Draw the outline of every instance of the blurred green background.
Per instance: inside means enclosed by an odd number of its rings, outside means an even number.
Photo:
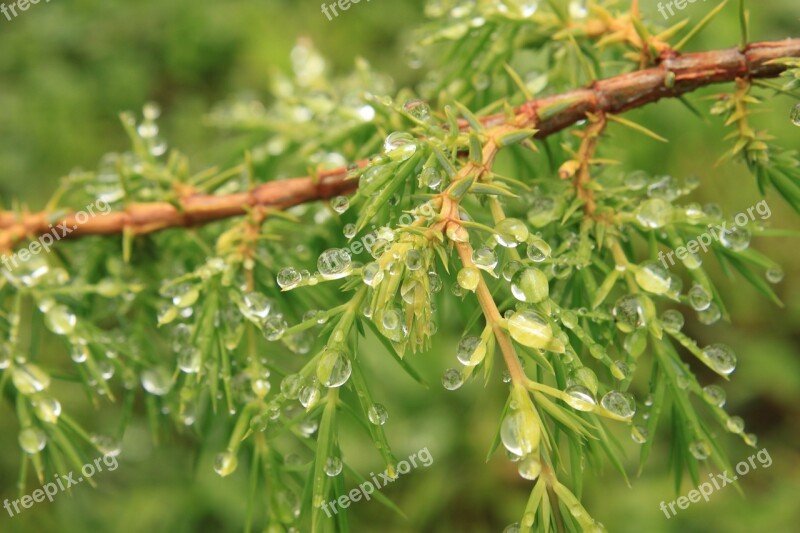
[[[14,198],[40,209],[57,185],[57,179],[75,167],[93,168],[104,153],[129,146],[117,117],[122,110],[139,110],[147,100],[162,105],[161,129],[168,142],[190,156],[196,169],[213,163],[220,133],[200,125],[214,103],[243,92],[263,98],[273,70],[289,68],[289,52],[299,36],[310,36],[337,70],[348,69],[357,55],[395,77],[399,87],[417,82],[422,73],[409,69],[403,56],[405,31],[422,21],[422,0],[362,2],[331,22],[320,13],[319,2],[288,0],[176,0],[164,1],[79,0],[36,4],[11,22],[0,17],[0,199],[7,208]],[[730,486],[667,521],[658,506],[676,497],[667,465],[667,448],[663,439],[644,474],[636,479],[637,446],[621,431],[621,440],[629,451],[630,489],[610,467],[601,475],[587,474],[587,509],[612,531],[796,531],[800,518],[800,363],[798,356],[800,313],[800,270],[796,239],[760,239],[753,244],[783,264],[787,279],[776,288],[787,307],[778,309],[743,284],[716,276],[733,315],[733,323],[701,327],[689,317],[687,331],[701,343],[724,342],[735,347],[741,361],[728,390],[728,411],[743,417],[773,458],[772,467],[755,470],[742,479],[744,499]],[[421,389],[386,365],[378,347],[365,347],[365,358],[371,363],[378,397],[391,410],[388,432],[399,459],[428,446],[435,464],[402,477],[385,490],[409,516],[405,521],[373,502],[353,505],[351,514],[354,531],[497,531],[519,518],[530,489],[501,454],[483,463],[505,395],[499,383],[484,389],[476,382],[454,393]],[[129,429],[119,469],[98,475],[99,490],[82,486],[51,504],[40,504],[12,520],[0,510],[0,531],[111,531],[128,532],[237,531],[245,505],[246,471],[221,481],[210,468],[213,449],[201,450],[190,438],[180,437],[154,449],[142,421]],[[731,215],[759,201],[754,181],[739,164],[714,165],[725,146],[716,120],[700,121],[675,102],[664,102],[630,114],[672,141],[666,146],[615,127],[609,156],[623,161],[627,167],[684,177],[694,173],[704,178],[695,200],[720,202]],[[754,41],[800,36],[800,8],[796,0],[751,1]],[[0,499],[14,496],[19,460],[16,421],[5,404],[0,409]],[[444,325],[432,351],[414,360],[430,383],[437,383],[443,369],[451,365],[459,331]],[[756,116],[757,125],[770,128],[784,146],[797,147],[800,130],[789,123],[790,99],[783,97],[770,99],[771,112]],[[735,46],[738,33],[735,5],[731,5],[692,45],[694,50]],[[344,438],[345,457],[364,474],[380,466],[367,441]],[[92,412],[77,388],[67,406],[99,429],[115,425],[115,409]],[[769,195],[772,227],[799,228],[798,219],[777,196]],[[731,460],[735,463],[755,452],[726,435]],[[697,3],[682,12],[696,22],[717,2]],[[656,1],[644,1],[642,9],[655,14]]]

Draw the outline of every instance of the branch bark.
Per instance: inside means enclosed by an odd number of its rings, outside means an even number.
[[[503,113],[482,117],[482,122],[488,127],[506,124],[538,130],[536,137],[542,139],[566,128],[585,118],[587,113],[617,114],[655,102],[663,98],[677,97],[708,85],[733,81],[738,78],[769,78],[779,76],[787,67],[770,61],[788,57],[800,58],[800,38],[780,41],[753,43],[743,51],[736,49],[680,54],[668,50],[663,53],[658,66],[596,81],[589,87],[530,101],[516,108],[513,115]],[[63,238],[75,238],[90,235],[108,235],[121,233],[126,230],[134,234],[147,234],[171,228],[196,226],[242,214],[254,206],[282,209],[307,202],[349,193],[357,189],[357,180],[346,180],[347,169],[341,169],[323,173],[316,179],[304,177],[265,183],[248,192],[225,195],[194,194],[181,199],[180,207],[159,202],[130,205],[125,210],[97,216],[80,224],[73,213],[53,223],[48,212],[22,213],[0,212],[0,251],[10,250],[20,241],[50,232],[50,224],[61,224],[74,229]],[[468,128],[466,120],[459,127]]]

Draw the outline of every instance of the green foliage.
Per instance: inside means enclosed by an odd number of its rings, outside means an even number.
[[[493,441],[485,435],[490,458],[501,448],[531,489],[528,504],[519,510],[519,531],[603,531],[581,500],[585,466],[611,465],[628,481],[621,446],[613,429],[623,425],[641,449],[641,470],[660,435],[669,436],[677,487],[686,473],[697,485],[701,465],[708,460],[719,470],[732,470],[720,433],[731,432],[753,447],[757,440],[723,409],[724,396],[695,370],[702,364],[725,380],[737,365],[732,349],[716,342],[704,347],[683,331],[683,307],[708,326],[728,316],[722,294],[706,269],[712,255],[686,254],[681,266],[668,271],[658,254],[679,247],[727,219],[718,205],[684,201],[701,183],[627,169],[605,154],[607,140],[619,124],[660,140],[661,136],[629,119],[591,114],[575,129],[536,141],[535,124],[515,124],[511,108],[534,96],[558,93],[592,81],[651,65],[669,41],[694,37],[696,28],[667,30],[610,2],[570,3],[499,0],[474,4],[431,1],[412,55],[429,74],[417,89],[396,90],[393,81],[362,59],[348,76],[331,75],[321,54],[306,40],[292,49],[293,75],[275,77],[269,106],[250,98],[217,106],[207,118],[249,148],[237,162],[195,171],[186,155],[168,148],[158,134],[159,109],[148,104],[141,119],[127,112],[121,118],[133,149],[104,157],[97,170],[65,176],[49,206],[78,209],[100,197],[120,211],[143,202],[179,203],[191,193],[232,194],[305,170],[312,176],[343,166],[359,188],[351,197],[300,205],[282,212],[253,207],[245,216],[197,228],[172,230],[148,236],[95,237],[59,246],[56,253],[36,257],[0,279],[1,391],[16,408],[21,431],[43,431],[46,447],[23,447],[21,486],[30,465],[41,482],[55,472],[77,469],[94,453],[116,454],[140,397],[155,441],[177,431],[207,445],[224,424],[226,441],[218,447],[214,468],[221,477],[249,469],[249,509],[243,527],[270,530],[348,530],[346,512],[328,518],[321,507],[367,477],[350,466],[342,435],[351,430],[374,447],[390,477],[396,477],[398,462],[384,427],[382,382],[402,373],[423,383],[417,360],[437,355],[431,348],[447,309],[462,309],[456,366],[443,372],[442,385],[452,391],[476,380],[488,386],[511,382]],[[773,186],[795,209],[800,208],[798,154],[772,146],[771,137],[748,126],[749,109],[776,90],[742,82],[711,108],[737,127],[729,157],[742,157],[763,191]],[[780,305],[770,283],[782,277],[778,264],[749,247],[751,236],[769,236],[776,232],[756,223],[710,244],[718,263]],[[98,436],[57,408],[50,384],[59,381],[82,384],[90,403],[119,402],[124,414],[113,436]],[[51,360],[36,348],[41,334],[61,338],[76,364]],[[364,343],[381,346],[381,375],[374,376],[365,362]],[[480,118],[497,112],[509,115],[505,124],[489,125]],[[797,95],[797,69],[782,90]],[[381,493],[374,498],[397,514],[401,510]],[[356,239],[368,244],[357,254],[352,244]],[[540,117],[562,109],[540,109]]]

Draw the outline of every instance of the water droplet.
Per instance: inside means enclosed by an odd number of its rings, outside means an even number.
[[[337,476],[341,473],[343,468],[343,464],[340,458],[335,456],[331,456],[327,458],[324,469],[327,476],[329,477],[333,477]]]
[[[709,444],[704,440],[696,440],[690,444],[689,449],[690,453],[698,460],[704,460],[708,458],[711,453],[711,449]]]
[[[368,409],[368,418],[371,423],[375,425],[384,425],[388,418],[388,413],[386,409],[382,404],[378,403],[373,403]]]
[[[586,0],[571,0],[569,4],[569,12],[570,16],[573,20],[577,19],[581,19],[585,18],[588,14],[588,9],[586,5]]]
[[[630,368],[628,366],[624,361],[619,360],[614,362],[614,363],[610,370],[612,374],[616,379],[621,380],[625,380],[629,378],[631,374]],[[629,338],[636,333],[632,333],[628,338]]]
[[[411,134],[403,132],[394,132],[388,135],[384,143],[384,149],[386,156],[395,161],[403,161],[408,159],[413,156],[417,149],[416,140]]]
[[[214,469],[217,474],[222,477],[230,476],[238,467],[238,460],[236,454],[231,451],[226,451],[221,453],[220,453],[215,457],[214,464]]]
[[[57,399],[50,397],[43,397],[45,398],[40,398],[34,401],[34,407],[37,417],[44,422],[52,424],[57,423],[62,411],[62,407],[60,403]]]
[[[260,293],[255,292],[251,292],[244,295],[244,301],[248,311],[253,317],[264,318],[268,316],[273,306],[273,301]]]
[[[624,182],[625,186],[630,189],[634,190],[638,190],[642,189],[646,186],[650,179],[648,174],[643,171],[639,170],[633,172],[625,177]]]
[[[548,348],[553,340],[553,335],[552,328],[544,317],[540,314],[532,310],[526,309],[514,313],[508,320],[508,330],[513,339],[522,345],[534,348],[543,349]]]
[[[299,374],[288,374],[281,382],[280,388],[283,395],[288,399],[296,399],[303,385],[303,377]]]
[[[442,288],[442,282],[440,276],[436,272],[430,271],[432,272],[428,272],[428,276],[429,286],[431,292],[436,293],[440,292]]]
[[[550,247],[545,244],[544,241],[535,241],[527,246],[527,257],[532,261],[537,263],[545,261],[550,254]]]
[[[617,391],[611,391],[606,393],[601,400],[601,405],[609,412],[624,419],[629,419],[633,417],[636,410],[635,398],[629,393]]]
[[[749,433],[744,435],[744,442],[748,445],[754,447],[756,446],[757,442],[757,437],[754,433]]]
[[[579,385],[571,385],[565,389],[566,396],[563,400],[573,408],[580,411],[588,412],[593,410],[596,405],[595,399],[590,390],[583,386]]]
[[[118,456],[121,452],[121,445],[119,441],[112,436],[99,434],[92,434],[90,438],[92,444],[102,455],[114,457]]]
[[[635,269],[635,279],[638,285],[644,290],[656,294],[663,294],[669,291],[671,279],[667,270],[659,262],[649,262]]]
[[[150,394],[158,396],[164,396],[170,391],[173,385],[171,373],[166,368],[162,367],[156,367],[143,371],[141,375],[141,382],[144,389]]]
[[[421,181],[422,185],[426,186],[432,189],[438,189],[441,184],[443,180],[442,173],[441,171],[434,167],[425,167],[421,174]]]
[[[423,260],[422,255],[419,251],[414,249],[409,249],[406,253],[404,260],[407,269],[411,271],[416,271],[420,269],[423,264]]]
[[[46,327],[55,334],[60,335],[68,335],[74,331],[77,321],[76,315],[70,309],[63,305],[56,305],[45,314],[44,319]]]
[[[283,335],[287,328],[287,324],[282,314],[275,314],[265,318],[262,324],[262,332],[266,339],[270,341],[275,341],[280,339]]]
[[[496,224],[494,238],[502,247],[513,248],[517,247],[519,243],[526,241],[529,235],[528,227],[521,220],[513,218],[506,218]]]
[[[671,176],[662,176],[648,186],[648,190],[647,193],[650,198],[657,198],[671,201],[679,197],[680,193],[679,187],[675,179]]]
[[[50,385],[51,380],[49,375],[35,365],[27,363],[19,364],[12,369],[11,379],[18,392],[24,395],[29,395],[46,390]]]
[[[526,456],[532,453],[538,446],[540,435],[540,430],[538,425],[532,415],[526,411],[510,412],[501,423],[500,434],[501,440],[505,448],[511,453],[518,456]]]
[[[790,113],[790,117],[792,122],[795,126],[800,126],[800,103],[797,103],[792,109]]]
[[[774,284],[780,283],[784,278],[784,274],[783,270],[779,267],[774,267],[767,270],[765,275],[767,280],[771,283]]]
[[[688,293],[688,302],[695,311],[702,311],[708,309],[712,302],[711,294],[701,285],[697,284],[694,284]]]
[[[726,400],[726,394],[724,390],[721,386],[715,385],[708,385],[703,388],[704,397],[707,402],[718,407],[724,407]]]
[[[282,290],[289,290],[297,286],[302,280],[301,274],[293,267],[285,267],[277,274],[277,283]]]
[[[612,313],[616,320],[617,325],[620,330],[624,332],[629,333],[645,324],[643,307],[639,295],[632,294],[621,297],[615,304]]]
[[[652,198],[643,202],[636,210],[636,219],[644,228],[651,229],[661,228],[670,222],[672,218],[673,209],[671,204],[665,200],[660,198]]]
[[[334,211],[341,214],[347,211],[350,205],[349,199],[344,196],[337,196],[331,199],[331,206]]]
[[[177,362],[178,368],[183,372],[189,374],[198,373],[200,369],[201,357],[201,353],[199,349],[191,346],[185,346],[180,351],[178,355]]]
[[[382,324],[385,329],[389,331],[393,331],[399,328],[402,320],[400,312],[395,309],[389,309],[384,312],[382,320]]]
[[[319,388],[314,383],[312,385],[305,387],[300,391],[298,399],[302,406],[309,409],[316,405],[319,400],[321,396],[321,392]]]
[[[486,352],[486,345],[482,343],[480,338],[476,336],[468,336],[463,338],[462,338],[458,345],[456,355],[459,362],[466,366],[476,366],[484,359]]]
[[[431,108],[426,102],[418,99],[410,99],[405,102],[404,109],[413,117],[424,122],[430,118]]]
[[[148,139],[154,138],[158,134],[159,130],[158,125],[154,121],[146,120],[137,127],[137,131],[139,135],[143,138]]]
[[[516,273],[512,281],[511,288],[512,295],[521,302],[534,303],[540,302],[549,297],[549,283],[546,275],[541,270],[534,268],[526,268]]]
[[[747,228],[733,226],[730,230],[720,232],[719,239],[723,246],[734,251],[743,251],[749,247],[751,238],[751,233]]]
[[[263,399],[268,394],[271,389],[271,384],[269,380],[262,378],[258,378],[251,381],[251,389],[256,396],[257,397]]]
[[[331,280],[343,278],[349,274],[352,268],[352,260],[346,249],[333,249],[327,250],[321,254],[318,260],[317,266],[321,276],[327,280]]]
[[[647,441],[648,435],[647,429],[643,426],[639,425],[633,425],[631,428],[631,437],[633,441],[639,444],[643,444]]]
[[[331,388],[341,387],[350,377],[352,370],[352,365],[346,354],[340,350],[326,347],[317,364],[316,375],[322,385]]]
[[[672,309],[666,311],[662,314],[661,321],[662,325],[667,332],[674,333],[680,332],[684,325],[685,321],[684,316],[677,310]]]
[[[442,384],[445,389],[450,390],[456,390],[460,388],[463,384],[463,377],[460,371],[456,369],[450,368],[445,371],[442,378]]]
[[[355,224],[351,223],[347,223],[343,228],[343,235],[348,239],[350,239],[355,236],[357,232],[357,228]]]
[[[363,267],[362,273],[362,277],[365,284],[371,287],[376,287],[384,278],[384,274],[379,264],[375,262],[370,262]]]
[[[76,343],[71,347],[70,352],[70,356],[73,362],[80,364],[85,363],[88,359],[90,355],[89,348],[84,344],[80,343]]]
[[[509,282],[513,279],[514,276],[523,266],[521,262],[512,260],[507,263],[503,268],[502,275],[505,280]]]
[[[721,311],[718,305],[713,302],[708,308],[704,310],[697,313],[698,319],[702,324],[707,325],[711,325],[717,322],[721,317]]]
[[[520,524],[516,522],[511,524],[510,524],[504,528],[503,533],[520,533]]]
[[[726,427],[729,432],[736,434],[740,434],[744,431],[745,423],[741,417],[735,416],[729,418],[726,422]]]
[[[47,443],[47,438],[45,433],[40,429],[31,427],[22,430],[18,437],[19,445],[24,452],[32,455],[41,452],[45,447]]]
[[[476,267],[480,269],[492,272],[496,266],[498,262],[497,256],[493,250],[485,246],[481,246],[473,251],[472,259]]]
[[[531,454],[518,463],[518,472],[522,478],[529,480],[535,480],[541,472],[541,462],[532,455]]]
[[[458,285],[464,289],[470,291],[475,291],[480,281],[481,277],[480,273],[476,267],[464,267],[458,272],[457,279]]]
[[[731,348],[726,345],[717,343],[703,348],[703,353],[713,369],[722,374],[727,375],[734,371],[737,363],[737,359],[735,354]]]

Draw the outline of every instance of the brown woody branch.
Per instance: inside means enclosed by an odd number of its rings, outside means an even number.
[[[753,43],[743,51],[735,49],[684,54],[678,54],[668,50],[663,53],[658,66],[596,81],[589,87],[530,101],[518,107],[512,116],[504,113],[482,117],[482,122],[489,127],[505,124],[538,130],[536,137],[541,139],[566,128],[585,118],[587,113],[618,114],[669,97],[676,97],[708,85],[733,81],[739,78],[769,78],[779,76],[787,67],[771,62],[776,59],[800,56],[800,38],[781,41]],[[347,169],[340,169],[320,174],[316,180],[308,177],[295,178],[262,184],[248,192],[225,195],[193,194],[180,199],[180,208],[164,202],[134,204],[121,211],[97,216],[80,225],[72,214],[58,221],[69,228],[78,227],[65,238],[123,233],[145,234],[171,228],[196,226],[246,213],[247,209],[257,206],[279,209],[352,192],[357,188],[357,180],[346,180]],[[21,213],[0,212],[0,250],[9,250],[22,240],[49,232],[51,223],[48,213]],[[459,126],[468,128],[464,120]]]

